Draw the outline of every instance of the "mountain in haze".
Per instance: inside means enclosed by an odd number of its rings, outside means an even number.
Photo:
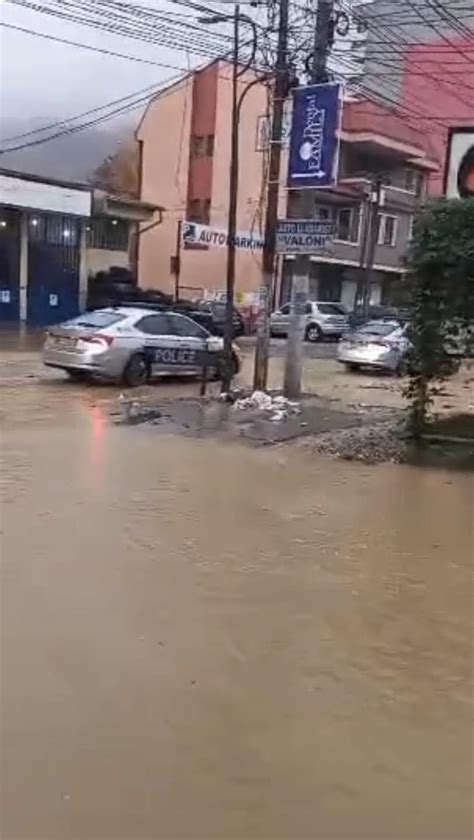
[[[130,123],[122,124],[114,129],[95,127],[69,135],[65,135],[41,144],[35,145],[16,151],[0,153],[0,168],[11,169],[40,176],[75,181],[87,181],[95,169],[107,158],[115,154],[124,137],[130,134],[131,128]],[[32,121],[13,118],[2,120],[0,140],[0,148],[29,143],[44,136],[40,134],[20,138],[7,144],[4,139],[25,133],[54,122],[54,119],[48,118]]]

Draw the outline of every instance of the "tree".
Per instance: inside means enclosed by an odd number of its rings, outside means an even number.
[[[121,142],[116,152],[105,159],[95,170],[91,179],[93,186],[113,194],[123,195],[136,198],[139,192],[139,150],[137,141],[132,137]]]
[[[413,241],[409,258],[410,325],[413,348],[410,369],[410,379],[407,395],[410,402],[410,417],[413,431],[419,436],[426,424],[431,403],[438,384],[453,371],[453,350],[473,343],[472,325],[474,321],[474,199],[458,200],[441,199],[427,205],[415,220]]]

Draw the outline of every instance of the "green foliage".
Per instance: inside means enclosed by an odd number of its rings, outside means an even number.
[[[439,383],[455,369],[452,354],[467,351],[474,338],[472,327],[474,320],[474,200],[453,200],[439,199],[425,206],[415,221],[413,241],[409,258],[410,319],[413,345],[410,380],[407,394],[411,407],[411,422],[414,432],[419,434],[425,425],[433,396]]]

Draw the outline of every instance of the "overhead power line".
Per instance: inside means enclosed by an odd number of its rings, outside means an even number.
[[[13,30],[66,45],[87,50],[108,56],[137,62],[166,69],[171,69],[182,70],[184,73],[188,68],[157,61],[151,59],[119,52],[83,43],[30,29],[2,21],[0,21],[0,26],[8,29]]]
[[[0,149],[0,154],[6,154],[43,144],[64,136],[88,129],[107,121],[130,112],[147,103],[155,96],[161,92],[162,99],[175,92],[180,82],[185,85],[188,77],[174,76],[165,80],[160,87],[156,85],[142,89],[126,97],[113,101],[70,118],[61,123],[53,124],[54,127],[65,126],[64,128],[46,137],[31,140],[6,149]],[[86,122],[70,125],[82,117],[110,109],[106,113]],[[42,131],[47,130],[45,126]],[[27,132],[24,136],[28,136]]]

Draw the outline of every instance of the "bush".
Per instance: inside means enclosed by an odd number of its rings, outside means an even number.
[[[470,350],[473,342],[474,302],[474,200],[453,200],[439,199],[425,206],[415,221],[413,242],[410,251],[408,280],[410,296],[410,319],[413,348],[410,368],[411,372],[407,395],[410,402],[410,418],[413,431],[418,434],[423,430],[437,385],[457,367],[453,359]]]

